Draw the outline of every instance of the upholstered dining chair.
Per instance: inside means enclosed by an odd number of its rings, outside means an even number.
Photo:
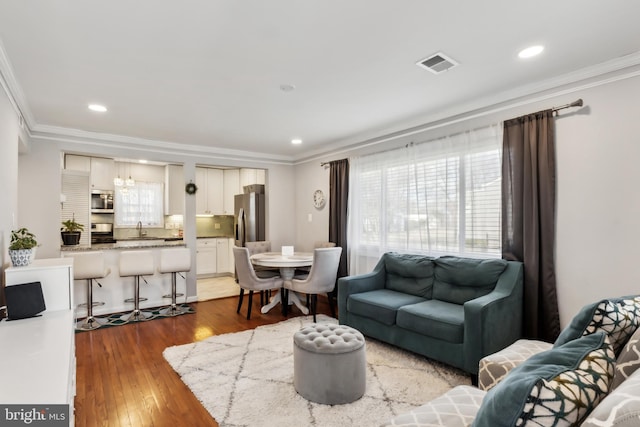
[[[271,252],[271,241],[255,241],[253,242],[245,242],[245,246],[249,251],[250,256],[256,254],[268,252]],[[259,278],[268,278],[280,276],[279,269],[261,266],[254,266],[254,270]]]
[[[310,272],[306,278],[302,279],[295,278],[284,283],[284,290],[304,293],[311,296],[311,301],[310,308],[313,315],[314,322],[316,321],[317,299],[317,295],[323,293],[329,294],[334,289],[337,276],[337,272],[340,260],[342,249],[341,247],[332,247],[330,248],[318,248],[314,249],[313,261]],[[285,315],[288,304],[288,296],[286,291],[284,293],[284,303]],[[333,303],[328,294],[330,306]]]
[[[240,287],[239,301],[237,309],[237,313],[239,313],[243,302],[244,294],[245,289],[249,291],[247,314],[247,319],[250,319],[252,304],[252,299],[254,291],[260,291],[263,297],[263,291],[280,288],[283,286],[283,281],[280,277],[260,278],[257,276],[252,264],[251,265],[249,250],[245,247],[234,247],[233,250],[238,284]],[[261,305],[265,304],[261,297]]]

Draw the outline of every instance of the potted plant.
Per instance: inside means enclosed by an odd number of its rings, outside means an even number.
[[[84,229],[83,225],[75,221],[75,217],[73,215],[72,219],[68,220],[62,222],[63,228],[61,228],[61,237],[65,246],[74,245],[78,245],[81,237],[81,233]]]
[[[23,227],[17,230],[11,230],[11,241],[9,247],[9,253],[13,266],[25,266],[30,264],[34,257],[34,251],[38,244],[34,234],[28,231],[28,229]]]

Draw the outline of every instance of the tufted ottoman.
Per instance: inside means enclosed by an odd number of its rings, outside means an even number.
[[[365,393],[366,379],[366,347],[363,335],[355,329],[344,325],[315,323],[306,326],[294,334],[294,387],[299,394],[306,399],[315,402],[325,404],[343,404],[352,402],[360,398]]]

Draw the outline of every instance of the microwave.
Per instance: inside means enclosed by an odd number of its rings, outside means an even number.
[[[113,191],[105,190],[92,190],[91,195],[91,213],[113,213]]]

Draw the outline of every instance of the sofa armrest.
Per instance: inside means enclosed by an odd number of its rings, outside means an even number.
[[[338,289],[338,303],[339,317],[342,321],[346,320],[347,312],[347,300],[350,295],[380,289],[384,289],[385,285],[385,269],[379,265],[370,273],[339,278],[337,283]]]
[[[472,373],[478,371],[478,363],[482,357],[500,350],[506,347],[521,337],[523,302],[523,263],[514,261],[509,261],[505,270],[501,275],[493,291],[486,295],[469,301],[464,304],[464,339],[465,369]]]
[[[481,390],[488,391],[496,385],[514,368],[535,354],[551,349],[554,344],[536,340],[520,339],[504,349],[489,355],[481,359],[479,363],[478,386]]]
[[[457,386],[444,394],[425,404],[406,413],[398,415],[391,420],[383,424],[383,426],[421,427],[430,426],[455,427],[469,427],[475,418],[485,394],[485,392],[470,386]]]

